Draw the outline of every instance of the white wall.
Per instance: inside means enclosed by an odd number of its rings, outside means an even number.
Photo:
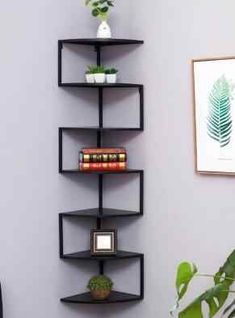
[[[145,39],[145,45],[137,49],[113,48],[105,54],[107,61],[118,66],[123,79],[144,82],[145,88],[146,131],[141,135],[110,137],[113,142],[126,145],[131,155],[130,165],[146,169],[145,217],[140,220],[116,223],[120,230],[120,247],[144,252],[146,256],[146,297],[142,303],[110,306],[74,306],[61,304],[58,299],[83,290],[87,280],[95,269],[90,265],[85,268],[81,264],[61,261],[58,256],[58,213],[61,211],[96,206],[96,186],[93,178],[60,176],[57,172],[57,126],[95,124],[97,117],[94,95],[87,94],[91,91],[64,90],[57,87],[57,38],[94,37],[97,24],[83,5],[81,0],[66,0],[16,1],[8,0],[0,3],[0,34],[1,106],[0,127],[1,171],[0,186],[2,193],[0,200],[1,213],[0,232],[0,275],[3,286],[5,318],[42,317],[64,318],[71,317],[166,317],[174,299],[174,275],[176,264],[184,258],[200,263],[203,272],[214,272],[234,246],[234,178],[213,176],[198,176],[194,172],[190,59],[198,57],[234,55],[235,4],[233,0],[201,0],[181,1],[163,0],[144,2],[139,0],[117,1],[111,22],[114,36]],[[136,94],[124,94],[121,105],[115,104],[109,93],[106,100],[113,104],[106,108],[106,121],[113,124],[112,110],[118,122],[134,123]],[[130,184],[124,180],[118,181],[120,188],[112,181],[112,189],[117,196],[112,205],[119,205],[121,194],[126,208],[135,206],[135,199],[128,187],[131,183],[135,189],[136,180],[132,178]],[[133,276],[129,275],[127,263],[119,266],[113,275],[117,285],[129,289],[136,288],[136,263],[130,264]],[[67,59],[68,66],[76,65],[70,76],[78,75],[91,60],[91,52],[69,49]],[[75,227],[70,223],[71,235],[66,242],[72,248],[73,244],[88,244],[86,224],[76,222]],[[121,185],[125,186],[125,193],[120,193]],[[131,283],[126,282],[124,275],[128,275]],[[122,109],[122,116],[118,112],[117,105]]]

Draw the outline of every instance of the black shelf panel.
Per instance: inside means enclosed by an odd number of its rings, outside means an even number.
[[[92,208],[94,209],[87,209],[79,210],[68,212],[60,213],[61,216],[66,217],[81,217],[96,218],[105,219],[103,218],[122,217],[129,217],[142,216],[141,212],[125,210],[106,208],[100,208],[102,209],[96,208]]]
[[[89,127],[59,127],[59,129],[64,130],[70,130],[87,131],[101,132],[120,131],[143,131],[143,128],[137,127],[104,127],[93,126]]]
[[[58,86],[61,87],[70,87],[87,88],[143,88],[143,84],[127,83],[95,83],[77,82],[73,82],[71,83],[59,83]]]
[[[62,302],[71,303],[91,304],[100,304],[119,303],[124,302],[139,301],[143,299],[140,295],[138,295],[126,293],[116,291],[112,291],[108,299],[102,301],[98,301],[94,300],[89,292],[76,295],[64,298],[61,299]]]
[[[116,39],[112,38],[108,39],[90,38],[82,38],[80,39],[66,39],[60,40],[58,41],[62,44],[70,44],[81,45],[100,46],[104,46],[123,45],[133,45],[142,44],[145,42],[141,40],[129,39]]]
[[[133,174],[137,173],[138,174],[143,173],[143,170],[131,169],[120,170],[114,171],[82,171],[78,169],[72,169],[66,170],[64,169],[59,172],[61,173],[70,173],[87,174],[103,175],[110,174]]]
[[[82,251],[74,253],[66,254],[64,254],[61,258],[65,259],[76,260],[83,260],[102,261],[113,260],[126,259],[139,258],[144,254],[131,252],[125,251],[117,251],[117,254],[113,255],[105,256],[92,256],[89,250],[85,250],[87,251]]]

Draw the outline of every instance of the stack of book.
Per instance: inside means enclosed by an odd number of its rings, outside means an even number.
[[[79,162],[80,170],[85,171],[100,171],[109,170],[107,171],[125,170],[127,167],[127,156],[126,149],[121,147],[119,148],[83,148],[80,152],[80,158]]]

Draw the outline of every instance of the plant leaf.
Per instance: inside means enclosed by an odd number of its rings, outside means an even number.
[[[104,7],[100,9],[102,13],[106,13],[109,9],[108,7]]]
[[[209,97],[209,114],[207,120],[207,132],[209,136],[220,144],[220,147],[224,147],[229,144],[231,136],[232,130],[231,104],[232,92],[232,88],[230,84],[227,80],[223,74],[214,84],[211,91]]]
[[[178,297],[177,302],[183,297],[187,290],[189,284],[192,279],[197,272],[198,271],[196,266],[197,265],[186,262],[181,262],[183,263],[180,263],[177,269],[176,281],[176,285],[177,293]]]
[[[214,276],[214,280],[215,286],[209,289],[198,297],[182,311],[179,314],[179,318],[203,318],[202,305],[203,302],[206,302],[209,308],[209,317],[212,318],[221,308],[224,304],[227,299],[229,292],[230,287],[233,283],[233,280],[235,276],[235,249],[230,255],[224,264]]]
[[[90,0],[86,0],[85,3],[86,6],[92,1]]]
[[[92,14],[95,18],[96,17],[99,15],[99,10],[95,8],[95,9],[92,10]]]

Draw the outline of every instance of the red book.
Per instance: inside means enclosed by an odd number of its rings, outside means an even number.
[[[102,153],[109,154],[113,154],[126,153],[126,149],[122,147],[115,147],[111,148],[82,148],[81,151],[82,153],[87,154],[104,154]]]
[[[124,170],[128,167],[127,166],[126,162],[110,162],[108,163],[80,163],[80,170],[85,171],[111,171]]]

